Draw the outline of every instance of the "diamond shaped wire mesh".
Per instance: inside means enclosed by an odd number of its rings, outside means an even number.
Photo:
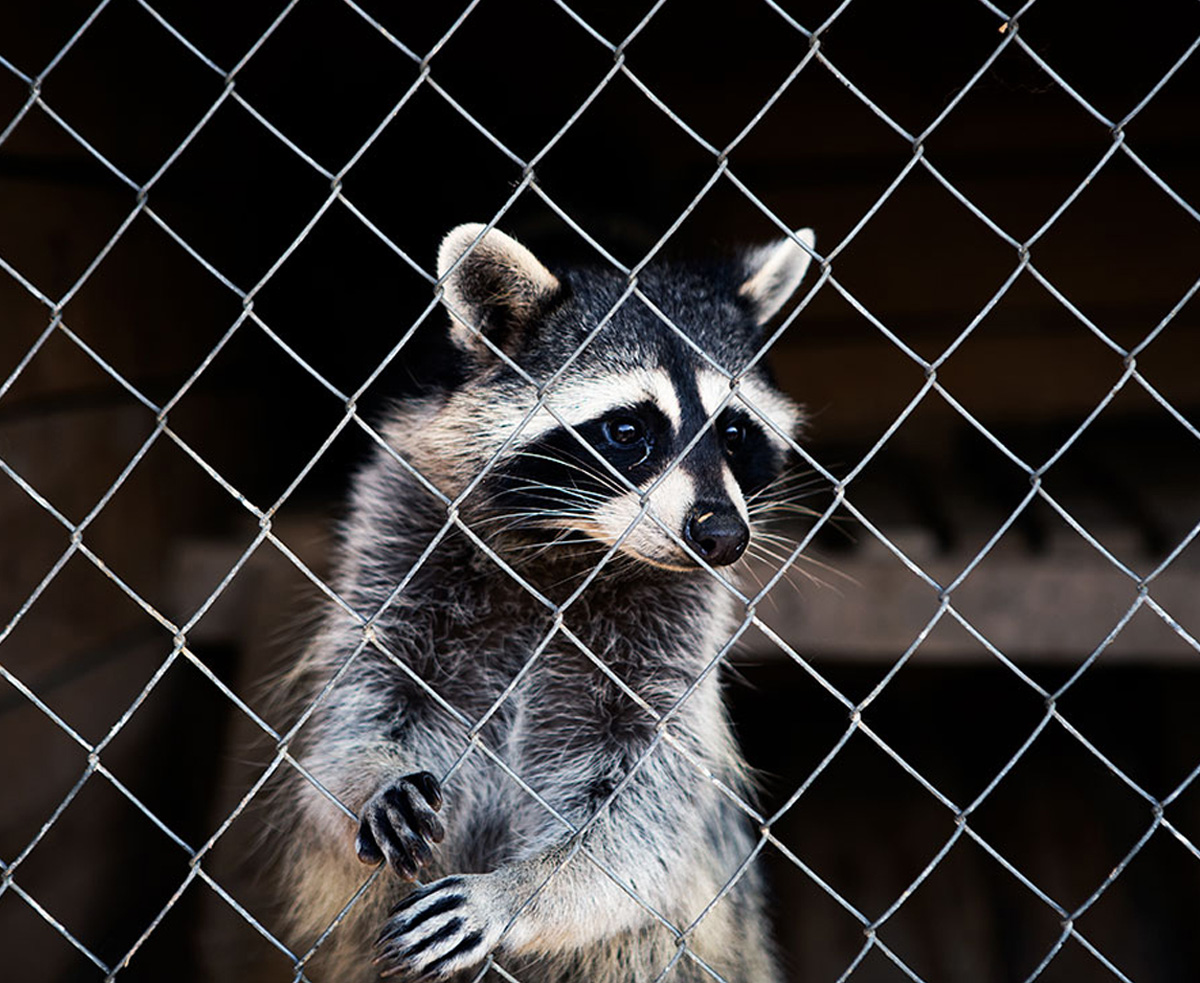
[[[287,3],[232,64],[211,56],[152,1],[136,0],[174,54],[212,74],[216,96],[196,118],[178,121],[187,134],[144,178],[136,177],[102,152],[87,120],[55,109],[54,79],[75,48],[122,5],[102,0],[35,74],[22,70],[24,52],[0,50],[0,68],[25,89],[24,101],[0,131],[0,151],[34,117],[57,128],[119,184],[124,216],[67,289],[53,293],[0,253],[0,270],[44,310],[45,326],[0,385],[0,406],[51,344],[66,341],[140,407],[151,430],[106,489],[77,520],[55,505],[30,477],[0,453],[0,471],[59,527],[59,553],[0,631],[0,645],[10,638],[70,563],[88,562],[149,619],[170,650],[100,739],[89,739],[0,659],[0,676],[80,750],[83,771],[21,851],[0,859],[0,894],[18,898],[95,968],[95,978],[118,979],[188,890],[203,885],[284,956],[295,979],[307,979],[308,962],[337,928],[341,915],[303,952],[290,947],[209,871],[209,855],[281,769],[304,769],[289,748],[331,686],[287,728],[269,722],[235,686],[199,656],[189,639],[259,552],[277,550],[324,599],[361,627],[361,640],[342,671],[368,646],[378,650],[459,721],[466,735],[456,770],[471,754],[484,756],[566,829],[579,850],[677,940],[677,954],[657,978],[666,980],[678,960],[688,960],[719,981],[722,976],[689,947],[689,934],[764,852],[776,851],[846,912],[862,931],[862,945],[836,978],[851,979],[875,952],[907,979],[925,978],[887,941],[889,923],[962,839],[971,841],[1057,919],[1061,931],[1024,979],[1041,977],[1070,942],[1082,948],[1108,977],[1130,979],[1078,923],[1154,838],[1170,837],[1200,864],[1200,848],[1170,813],[1200,775],[1200,763],[1164,795],[1155,795],[1112,760],[1062,710],[1061,701],[1139,614],[1150,613],[1200,656],[1200,643],[1155,595],[1157,582],[1200,535],[1195,524],[1152,569],[1136,569],[1107,546],[1048,489],[1045,478],[1122,392],[1140,390],[1198,442],[1200,430],[1139,368],[1139,358],[1167,332],[1200,287],[1200,277],[1134,345],[1123,345],[1070,300],[1037,263],[1039,244],[1115,158],[1131,164],[1192,222],[1200,224],[1200,211],[1140,156],[1129,128],[1197,52],[1197,36],[1126,114],[1113,119],[1071,86],[1020,28],[1034,1],[1012,11],[978,0],[996,32],[990,52],[924,128],[914,132],[899,123],[828,55],[826,40],[853,1],[845,0],[818,22],[803,21],[772,0],[761,0],[779,32],[794,33],[800,53],[790,71],[723,146],[710,142],[648,84],[634,44],[666,5],[650,5],[623,36],[594,27],[582,5],[554,0],[560,23],[603,54],[609,66],[548,139],[531,155],[515,152],[502,129],[482,123],[439,78],[439,57],[476,13],[479,1],[467,4],[428,48],[414,50],[355,0],[339,6],[410,65],[416,77],[344,160],[310,153],[238,86],[244,72],[304,5]],[[574,355],[586,348],[621,304],[645,304],[731,384],[723,404],[740,397],[739,377],[773,349],[819,294],[836,293],[924,375],[924,383],[861,458],[837,474],[798,443],[792,449],[832,492],[829,503],[755,591],[713,569],[708,570],[741,605],[740,623],[680,702],[681,706],[753,627],[842,707],[846,727],[808,776],[768,815],[724,785],[719,790],[759,828],[756,847],[692,925],[674,925],[648,904],[603,861],[580,846],[582,830],[557,813],[482,737],[486,725],[555,638],[565,639],[655,722],[657,736],[609,802],[662,743],[703,769],[672,730],[673,709],[661,714],[584,643],[571,627],[572,608],[622,544],[614,544],[585,581],[561,604],[541,596],[459,516],[459,505],[495,463],[495,458],[453,499],[396,453],[359,408],[364,396],[399,358],[424,322],[444,317],[441,283],[423,262],[389,236],[369,205],[355,200],[346,181],[384,135],[405,126],[404,110],[416,97],[436,99],[520,173],[488,217],[487,228],[501,227],[517,202],[536,198],[597,257],[626,278],[627,290]],[[371,628],[380,611],[356,611],[276,532],[274,519],[344,431],[359,430],[411,473],[446,509],[443,530],[391,597],[400,595],[444,535],[460,531],[552,614],[551,629],[490,710],[477,720],[464,715],[385,646]],[[820,72],[836,80],[889,130],[905,161],[841,241],[820,244],[817,274],[794,309],[766,338],[750,366],[720,365],[656,308],[639,286],[639,272],[666,249],[715,187],[732,188],[783,235],[792,235],[790,222],[772,210],[739,168],[739,149],[797,81]],[[1010,251],[1012,270],[936,358],[923,357],[838,278],[838,260],[910,178],[923,171]],[[1130,603],[1105,636],[1060,686],[1047,688],[997,646],[955,604],[956,593],[1035,502],[1046,506],[1128,583]],[[1122,370],[1109,390],[1045,458],[1023,456],[976,416],[942,380],[942,370],[1020,280],[1030,278],[1109,351]],[[1020,238],[995,221],[938,166],[938,137],[998,60],[1020,54],[1089,116],[1106,146],[1034,233]],[[846,697],[810,659],[760,617],[759,608],[838,512],[845,512],[926,587],[937,608],[915,637],[895,641],[901,653],[863,700]],[[1018,748],[972,800],[952,799],[893,747],[864,717],[942,621],[955,622],[1043,704],[1043,714]],[[1027,491],[964,566],[950,578],[932,576],[856,502],[856,482],[924,404],[941,399],[1029,481]],[[971,823],[975,814],[1048,728],[1060,728],[1145,804],[1144,831],[1080,905],[1059,901]],[[635,263],[622,263],[538,175],[538,169],[610,86],[631,84],[654,110],[707,158],[709,171],[690,200]],[[875,916],[855,905],[775,831],[856,736],[872,743],[947,813],[952,830],[902,892]],[[429,287],[427,305],[357,387],[338,386],[259,310],[259,297],[324,221],[335,213],[352,220]],[[89,783],[107,783],[182,852],[188,873],[119,959],[104,958],[23,885],[23,870]],[[155,206],[156,191],[223,109],[234,106],[325,186],[320,203],[256,279],[242,282],[212,261]],[[241,306],[188,376],[165,400],[152,398],[72,325],[73,303],[134,227],[151,222]],[[206,840],[181,836],[110,768],[107,752],[174,667],[184,663],[196,669],[276,750]],[[169,618],[98,551],[91,540],[93,525],[156,446],[173,446],[250,517],[256,531],[221,579],[185,620]],[[248,333],[257,333],[338,404],[338,420],[276,498],[255,501],[172,425],[172,416],[227,347]],[[509,361],[538,396],[525,421],[544,409],[570,430],[553,405],[556,376],[542,386]],[[500,962],[489,961],[479,973],[514,980]],[[647,498],[637,519],[658,523]],[[346,904],[353,906],[378,872]]]

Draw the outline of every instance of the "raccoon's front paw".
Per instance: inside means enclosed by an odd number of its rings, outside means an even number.
[[[511,916],[488,874],[445,877],[411,893],[392,910],[390,919],[376,943],[379,951],[374,963],[381,966],[381,976],[402,975],[410,979],[441,980],[480,963],[497,944]]]
[[[401,778],[377,791],[363,809],[356,841],[356,853],[363,863],[376,864],[386,859],[399,875],[409,880],[413,880],[421,869],[433,861],[431,844],[441,842],[444,836],[444,827],[435,812],[443,805],[440,786],[435,776],[428,772],[419,772]]]

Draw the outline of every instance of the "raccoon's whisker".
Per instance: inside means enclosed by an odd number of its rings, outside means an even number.
[[[748,576],[755,581],[760,592],[765,588],[767,581],[753,565],[743,563],[740,568],[743,574]],[[779,592],[771,591],[766,595],[766,599],[772,610],[778,612],[780,609]],[[794,591],[798,589],[793,576],[793,572],[791,568],[784,572],[783,578]],[[747,550],[746,556],[766,562],[766,557],[760,555],[752,548]]]
[[[624,492],[629,489],[622,486],[596,462],[592,462],[574,455],[555,456],[527,450],[519,450],[514,453],[513,457],[523,457],[539,460],[543,460],[553,464],[569,467],[593,480],[598,481],[614,491]]]
[[[534,518],[535,517],[560,515],[573,516],[584,516],[590,514],[591,510],[579,507],[576,503],[568,502],[556,503],[554,507],[530,507],[495,511],[481,515],[478,521],[485,523],[505,520],[514,517]]]
[[[514,552],[540,549],[548,545],[557,545],[563,543],[569,535],[577,531],[571,528],[559,528],[552,530],[548,529],[543,531],[554,533],[549,538],[512,545],[507,548]],[[590,540],[581,540],[574,543],[582,553],[595,549],[602,548],[603,544],[598,544]]]
[[[771,560],[761,548],[752,545],[745,553],[740,568],[744,575],[748,575],[757,583],[760,593],[768,581],[761,575],[756,567],[745,561],[752,559],[766,565]],[[792,578],[792,572],[790,568],[784,572],[783,577],[794,590],[797,586]],[[778,610],[778,605],[775,593],[771,592],[767,596],[774,609]]]
[[[749,504],[747,510],[751,516],[768,515],[772,513],[787,512],[814,518],[819,517],[821,513],[809,507],[789,502],[768,501]]]
[[[798,545],[796,539],[766,530],[755,528],[755,538],[759,540],[765,540],[781,547],[786,548],[789,553]],[[829,572],[848,579],[853,579],[833,566],[815,558],[810,554],[803,552],[798,555],[797,560],[802,560],[808,564],[821,567]]]
[[[494,493],[488,501],[482,504],[487,505],[506,495],[517,493],[531,492],[543,494],[552,501],[559,497],[570,498],[585,501],[591,504],[597,504],[606,500],[604,496],[590,490],[573,487],[530,482],[522,485],[510,485]]]
[[[790,557],[799,543],[791,537],[761,529],[756,529],[756,537],[760,544],[765,543],[770,544],[771,548],[780,551],[780,559]],[[803,562],[815,565],[820,565],[818,561],[813,560],[808,554],[801,552],[796,555],[795,562]],[[835,572],[833,568],[829,568],[831,572]]]
[[[766,537],[758,536],[751,544],[747,551],[756,551],[762,555],[782,562],[790,557],[792,550],[787,548],[788,544],[781,541],[764,543],[762,539]],[[795,544],[790,544],[794,548]]]
[[[796,585],[792,575],[799,575],[815,586],[829,589],[833,589],[832,585],[817,576],[803,566],[799,561],[804,558],[802,554],[785,569],[782,576],[794,590]],[[773,562],[781,567],[790,554],[781,554],[760,544],[747,550],[747,554],[765,563]]]
[[[532,551],[536,551],[536,555],[544,552],[552,547],[563,543],[565,536],[561,535],[545,540],[507,547],[506,552],[515,554]],[[581,552],[584,552],[586,548],[581,548]],[[528,557],[524,557],[521,559],[528,559]]]
[[[567,464],[574,470],[592,479],[605,481],[607,476],[602,476],[586,469],[576,463],[543,455],[519,454],[515,456],[529,456],[559,464]],[[574,485],[556,484],[549,484],[545,482],[538,482],[534,481],[533,484],[552,488],[567,487],[573,490],[588,493],[595,493]]]
[[[758,560],[765,563],[769,566],[773,566],[777,570],[782,568],[787,559],[787,556],[760,546],[754,552],[754,557]],[[785,578],[791,574],[799,571],[796,564],[792,562],[784,573]],[[770,575],[774,576],[774,570]]]
[[[803,492],[796,490],[769,488],[746,499],[749,506],[761,506],[767,504],[792,504],[807,498],[815,497],[816,491],[808,492]]]
[[[789,488],[788,486],[775,483],[769,483],[746,496],[747,505],[753,505],[765,501],[779,501],[805,497],[812,493],[805,493],[803,488]]]
[[[756,501],[766,495],[780,498],[807,497],[817,493],[825,486],[825,479],[809,469],[794,469],[783,473],[760,488],[747,497],[747,503]]]
[[[571,530],[562,530],[558,535],[548,540],[510,547],[507,552],[515,554],[522,553],[527,555],[516,556],[515,563],[519,565],[527,563],[544,554],[554,547],[563,545]],[[607,549],[607,545],[600,543],[572,543],[574,550],[573,555],[579,557],[600,553]]]
[[[796,578],[797,572],[792,567],[783,572],[782,580],[786,582],[789,588],[793,592],[798,592],[802,589]],[[773,590],[767,594],[767,598],[771,605],[772,609],[777,612],[780,610],[779,598],[783,596],[781,592]],[[759,588],[765,585],[765,581]],[[823,586],[819,584],[815,586]]]
[[[798,565],[802,560],[804,565],[817,568],[847,583],[860,587],[861,583],[855,577],[832,565],[805,554],[801,554],[797,559]]]
[[[476,504],[476,508],[481,514],[481,522],[494,521],[498,517],[502,519],[511,516],[535,517],[545,515],[563,514],[577,516],[584,516],[593,512],[603,503],[602,499],[592,499],[580,496],[576,498],[553,496],[547,493],[549,490],[530,485],[530,490],[542,492],[546,504],[532,503],[513,503],[524,507],[505,508],[502,500],[503,496],[495,496],[490,501]]]
[[[826,479],[806,463],[800,463],[784,469],[773,479],[773,483],[778,485],[799,483],[810,484],[816,484],[823,483]]]
[[[857,579],[834,566],[801,551],[795,558],[792,564],[792,569],[796,569],[814,583],[833,589],[833,585],[814,576],[806,568],[816,568],[836,578],[859,587]],[[782,562],[790,556],[797,544],[794,540],[771,533],[759,531],[748,552],[753,551],[756,547],[765,552],[770,549],[770,558]],[[763,545],[763,539],[772,545],[769,547]],[[786,552],[779,553],[780,548]]]
[[[514,533],[522,532],[526,533],[539,530],[544,532],[548,530],[544,527],[536,526],[532,526],[527,522],[518,520],[514,520],[501,527],[490,531],[490,538],[494,539],[498,539]]]
[[[480,503],[484,508],[499,512],[510,510],[552,510],[557,507],[586,511],[605,501],[605,499],[584,494],[568,494],[562,489],[551,486],[530,484],[519,489],[520,494],[509,494],[507,490],[491,497],[488,501]]]
[[[531,514],[563,510],[583,515],[601,508],[609,499],[604,496],[588,490],[549,485],[542,483],[526,483],[505,488],[496,492],[486,499],[472,503],[473,508],[482,513],[514,514],[514,510],[505,507],[505,499],[515,496],[533,501],[516,501],[511,504],[524,507]]]
[[[531,520],[563,519],[567,520],[585,518],[589,513],[578,510],[538,510],[525,512],[507,513],[488,518],[482,521],[493,528],[489,530],[496,535],[500,535],[518,528],[543,528],[531,525]]]
[[[806,528],[811,526],[807,521],[817,519],[826,514],[808,510],[800,506],[749,512],[752,523],[756,528],[768,529],[772,530],[777,527],[794,528],[799,517]],[[834,515],[824,522],[825,527],[838,533],[848,542],[853,543],[858,540],[847,527],[854,521],[851,517]]]
[[[757,523],[754,527],[756,538],[764,539],[792,548],[796,546],[798,541],[791,537],[784,535],[758,524]]]
[[[760,591],[765,586],[765,582],[754,567],[746,563],[742,563],[739,569],[744,574],[749,576],[757,585]],[[749,547],[746,552],[746,557],[753,556],[758,557],[753,547]]]

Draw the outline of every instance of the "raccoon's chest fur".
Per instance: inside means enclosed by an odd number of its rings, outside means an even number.
[[[623,586],[567,608],[560,616],[545,609],[500,575],[456,590],[450,610],[432,615],[427,605],[429,649],[409,659],[431,688],[471,720],[486,721],[478,733],[534,788],[543,769],[561,775],[564,761],[587,760],[591,771],[605,757],[633,762],[653,739],[658,722],[671,713],[674,729],[701,743],[701,733],[718,723],[705,717],[717,706],[707,697],[717,678],[695,699],[676,707],[717,652],[730,601],[706,585],[680,592],[661,585]],[[418,687],[405,680],[401,686],[412,698],[399,701],[402,708],[423,700]],[[668,621],[659,608],[674,610]],[[703,603],[703,618],[694,614]]]
[[[434,563],[414,589],[426,600],[418,606],[403,605],[393,614],[394,636],[381,624],[383,641],[404,650],[415,673],[463,718],[480,723],[476,732],[489,751],[476,749],[463,756],[451,789],[464,833],[443,848],[447,870],[487,870],[521,857],[564,829],[563,820],[580,826],[611,798],[632,771],[662,771],[693,790],[693,808],[700,809],[708,791],[695,764],[735,781],[724,758],[730,745],[715,673],[696,685],[726,635],[728,599],[711,586],[629,581],[601,585],[557,616],[502,573],[461,574],[468,566],[465,552],[460,562]],[[441,740],[447,729],[468,736],[439,703],[429,700],[424,687],[400,673],[389,673],[393,694],[379,712],[391,717],[390,737],[407,747]],[[689,765],[674,751],[656,745],[659,723],[669,715],[671,739],[694,759]],[[393,555],[390,561],[404,568],[409,560]]]

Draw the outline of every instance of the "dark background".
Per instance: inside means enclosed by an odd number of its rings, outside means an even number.
[[[81,539],[124,588],[76,550],[26,610],[27,600],[72,544],[69,530],[9,477],[0,477],[0,685],[0,860],[9,865],[41,834],[0,897],[5,979],[99,980],[104,976],[46,920],[50,915],[110,967],[136,949],[119,979],[287,979],[291,963],[228,904],[231,899],[276,932],[280,905],[259,876],[271,812],[254,803],[221,828],[273,755],[273,741],[229,700],[223,686],[269,720],[267,670],[289,652],[289,631],[313,584],[271,541],[259,547],[187,638],[208,675],[179,655],[98,754],[102,773],[89,773],[88,752],[12,683],[18,680],[88,744],[104,740],[172,651],[172,636],[130,594],[177,623],[188,621],[260,532],[258,521],[230,489],[271,517],[277,539],[321,574],[330,522],[367,438],[344,409],[431,302],[431,283],[336,200],[252,298],[256,322],[245,320],[205,366],[254,289],[329,199],[332,185],[230,95],[146,193],[146,205],[62,309],[63,324],[156,408],[148,408],[58,329],[16,373],[53,313],[7,272],[0,279],[0,458],[73,525],[95,513]],[[871,729],[960,809],[971,803],[1022,747],[1047,713],[1045,695],[1066,683],[1138,599],[1138,586],[1200,521],[1200,325],[1191,291],[1200,275],[1200,223],[1120,150],[1029,250],[1035,268],[1120,348],[1131,349],[1183,303],[1135,365],[1191,429],[1131,379],[1045,475],[1045,490],[1136,576],[1123,574],[1041,497],[1032,501],[953,601],[1026,679],[946,616],[863,714]],[[1200,765],[1200,652],[1145,605],[1056,705],[1095,753],[1053,719],[970,819],[971,828],[1068,913],[1086,902],[1156,821],[1153,808],[1097,756],[1161,801]],[[464,118],[447,96],[528,163],[612,69],[614,55],[551,1],[483,0],[428,62],[429,75],[342,180],[345,198],[426,273],[449,227],[492,218],[520,184],[524,171]],[[225,90],[225,80],[283,9],[282,3],[162,2],[151,5],[221,71],[207,66],[134,1],[112,0],[39,86],[44,104],[139,188],[158,172]],[[423,59],[463,11],[455,4],[362,4],[417,60],[336,0],[301,0],[236,73],[233,92],[323,168],[338,174],[421,75]],[[1112,146],[1115,136],[1012,43],[921,145],[938,172],[1016,241],[1030,240]],[[904,344],[931,361],[959,336],[1017,267],[1020,255],[918,164],[832,262],[836,281]],[[1047,462],[1123,377],[1125,361],[1025,271],[937,373],[944,388],[990,433],[1035,468]],[[789,227],[813,226],[825,255],[851,233],[912,158],[915,149],[824,66],[812,61],[729,155],[730,171]],[[953,580],[1029,493],[1029,477],[935,392],[928,394],[846,489],[853,506],[943,585]],[[619,73],[536,166],[537,186],[620,262],[636,264],[712,178],[718,160]],[[954,813],[860,732],[773,828],[776,838],[869,920],[885,913],[955,832]],[[772,591],[774,617],[791,646],[852,703],[868,696],[938,610],[939,597],[844,510],[817,536],[808,573]],[[622,51],[634,76],[717,151],[735,138],[806,55],[810,41],[766,4],[670,1]],[[139,197],[37,104],[0,143],[0,259],[59,303],[133,211]],[[1061,915],[965,835],[878,934],[922,980],[1025,980],[1062,935]],[[838,477],[853,471],[923,387],[926,372],[828,283],[782,336],[772,355],[781,384],[811,409],[811,455]],[[857,89],[914,136],[931,124],[1003,40],[1002,19],[978,3],[853,1],[820,36],[821,50]],[[1183,981],[1200,975],[1194,916],[1200,909],[1200,783],[1190,784],[1164,811],[1186,842],[1159,827],[1075,927],[1130,980]],[[1191,3],[1040,3],[1019,18],[1019,36],[1112,122],[1131,112],[1200,35],[1200,9]],[[769,813],[782,806],[851,725],[846,708],[804,669],[762,638],[746,646],[731,695]],[[838,980],[866,942],[861,924],[770,844],[780,932],[797,980]],[[1200,56],[1194,56],[1123,129],[1123,140],[1193,211],[1200,202]],[[779,229],[724,176],[669,239],[670,254],[702,256],[775,237]],[[87,3],[25,3],[0,8],[0,58],[35,79],[94,9]],[[436,370],[444,315],[435,310],[356,400],[365,419]],[[527,189],[498,223],[549,261],[603,261],[543,200]],[[1193,542],[1150,585],[1150,593],[1194,639],[1200,630],[1200,562]],[[572,8],[615,45],[644,18],[647,3],[576,3]],[[1118,979],[1073,938],[1039,978],[1068,981]],[[0,134],[30,98],[30,84],[0,65]],[[852,974],[856,982],[907,978],[876,948]],[[157,412],[202,367],[135,468],[104,498],[157,426]],[[835,11],[834,3],[782,4],[809,31]],[[153,212],[237,289],[231,289],[163,231]],[[221,830],[197,876],[187,857]],[[43,826],[83,775],[81,790],[42,835]]]

